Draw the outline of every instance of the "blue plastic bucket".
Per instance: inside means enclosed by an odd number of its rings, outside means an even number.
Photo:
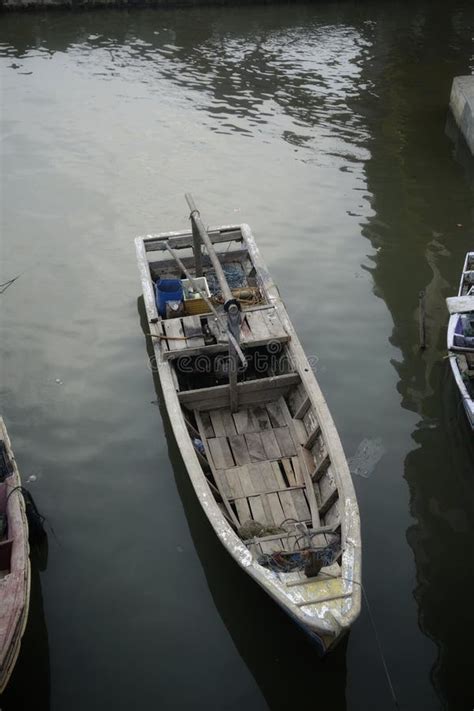
[[[159,312],[162,317],[166,317],[166,303],[169,301],[183,301],[183,290],[181,280],[177,279],[159,279],[155,285],[155,292],[156,304]]]

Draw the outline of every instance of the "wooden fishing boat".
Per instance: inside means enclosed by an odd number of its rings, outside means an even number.
[[[0,418],[0,628],[0,694],[5,689],[19,654],[21,642],[28,615],[30,588],[30,570],[28,532],[28,526],[21,486],[20,476],[3,419]]]
[[[457,297],[451,297],[446,300],[450,316],[448,325],[447,342],[450,364],[456,384],[461,395],[463,406],[470,426],[474,431],[474,252],[468,252],[465,258]]]
[[[135,243],[150,334],[153,340],[155,363],[171,424],[196,495],[219,539],[240,566],[313,638],[322,654],[330,650],[350,627],[361,610],[361,558],[359,514],[351,477],[336,428],[309,362],[296,335],[278,291],[260,255],[250,229],[246,224],[205,229],[191,197],[186,195],[191,211],[191,232],[171,232],[137,238]],[[169,303],[161,302],[159,289],[170,279],[183,280],[193,288]]]

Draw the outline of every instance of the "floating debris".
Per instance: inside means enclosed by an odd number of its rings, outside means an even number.
[[[378,463],[382,458],[386,451],[383,445],[381,437],[373,440],[365,439],[360,443],[354,456],[348,459],[349,468],[352,474],[365,478],[369,478]]]

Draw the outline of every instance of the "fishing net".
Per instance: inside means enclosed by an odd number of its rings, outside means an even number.
[[[238,263],[222,264],[223,271],[230,289],[238,289],[247,285],[247,279],[244,270],[241,264]],[[206,272],[206,277],[210,291],[212,296],[218,296],[221,292],[219,282],[214,270],[210,270]]]

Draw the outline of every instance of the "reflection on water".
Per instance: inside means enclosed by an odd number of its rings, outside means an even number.
[[[373,193],[375,214],[362,231],[377,250],[371,270],[375,293],[383,299],[391,313],[394,323],[391,341],[401,353],[393,363],[399,378],[397,386],[402,407],[417,414],[411,435],[414,445],[404,459],[404,476],[410,491],[410,513],[415,521],[407,528],[407,540],[413,551],[416,565],[416,585],[413,592],[418,606],[420,628],[439,648],[430,674],[440,702],[449,709],[468,708],[472,703],[472,654],[469,643],[474,631],[474,620],[468,612],[474,575],[470,551],[474,526],[474,503],[471,485],[474,449],[446,358],[446,320],[445,297],[456,292],[464,252],[472,248],[472,202],[474,185],[452,159],[451,147],[444,132],[446,113],[438,88],[441,82],[447,98],[452,76],[466,71],[466,58],[459,57],[459,26],[436,7],[420,23],[409,25],[409,35],[392,36],[377,78],[370,74],[380,101],[370,107],[374,117],[370,148],[373,158],[366,166],[368,188]],[[421,289],[426,292],[428,349],[422,353],[417,346],[418,313],[416,300]],[[445,48],[442,72],[430,34],[436,29],[439,44]],[[454,630],[459,623],[464,630],[461,636]],[[418,62],[407,62],[415,54]],[[391,30],[389,22],[384,39]]]
[[[324,159],[313,152],[319,139],[329,133],[333,144],[324,154],[347,154],[356,158],[365,157],[366,127],[348,103],[362,91],[370,91],[370,81],[361,82],[361,68],[367,60],[371,44],[366,36],[372,24],[368,21],[359,29],[344,21],[334,10],[329,12],[335,19],[323,24],[306,8],[283,13],[290,26],[281,26],[280,19],[261,9],[254,13],[255,21],[249,25],[247,14],[234,8],[228,9],[224,24],[221,17],[209,23],[206,14],[187,12],[175,14],[173,27],[163,26],[153,13],[108,15],[104,33],[93,32],[97,25],[94,17],[84,15],[81,28],[72,33],[68,17],[44,15],[33,27],[35,34],[28,40],[22,27],[23,44],[0,43],[1,54],[21,60],[50,59],[58,52],[67,51],[70,61],[69,70],[82,77],[94,77],[106,82],[118,77],[137,86],[133,100],[147,99],[138,91],[141,84],[154,94],[165,82],[167,95],[172,95],[176,108],[186,111],[190,104],[202,112],[201,121],[213,131],[224,135],[237,131],[252,137],[264,132],[267,140],[281,138],[297,148],[314,149],[302,158],[307,160]],[[21,74],[24,65],[15,61],[10,67]],[[7,18],[8,23],[17,29],[21,19]]]
[[[0,63],[2,74],[2,256],[0,282],[23,273],[2,299],[0,352],[2,408],[29,474],[37,474],[42,506],[64,543],[52,552],[42,583],[50,651],[52,708],[125,708],[133,705],[192,708],[196,698],[215,708],[286,708],[295,701],[331,702],[335,708],[363,708],[375,698],[379,708],[389,708],[390,698],[374,636],[365,609],[344,647],[322,664],[284,615],[242,574],[219,546],[195,500],[166,421],[150,403],[154,396],[135,307],[138,285],[131,242],[134,234],[186,226],[183,191],[193,190],[209,223],[251,222],[308,354],[318,357],[318,373],[348,454],[356,453],[363,476],[355,478],[363,525],[365,585],[400,705],[404,709],[460,708],[471,704],[469,591],[472,587],[472,448],[445,361],[445,297],[455,291],[464,252],[472,246],[472,165],[444,133],[451,77],[473,70],[470,29],[474,16],[470,2],[434,3],[422,0],[412,3],[317,3],[237,8],[6,14],[0,25]],[[26,641],[9,701],[19,707],[28,676],[30,645]],[[418,349],[418,293],[426,293],[428,349]],[[40,698],[49,705],[49,655],[45,651]],[[221,701],[232,683],[238,694]],[[31,624],[43,614],[32,610]]]

